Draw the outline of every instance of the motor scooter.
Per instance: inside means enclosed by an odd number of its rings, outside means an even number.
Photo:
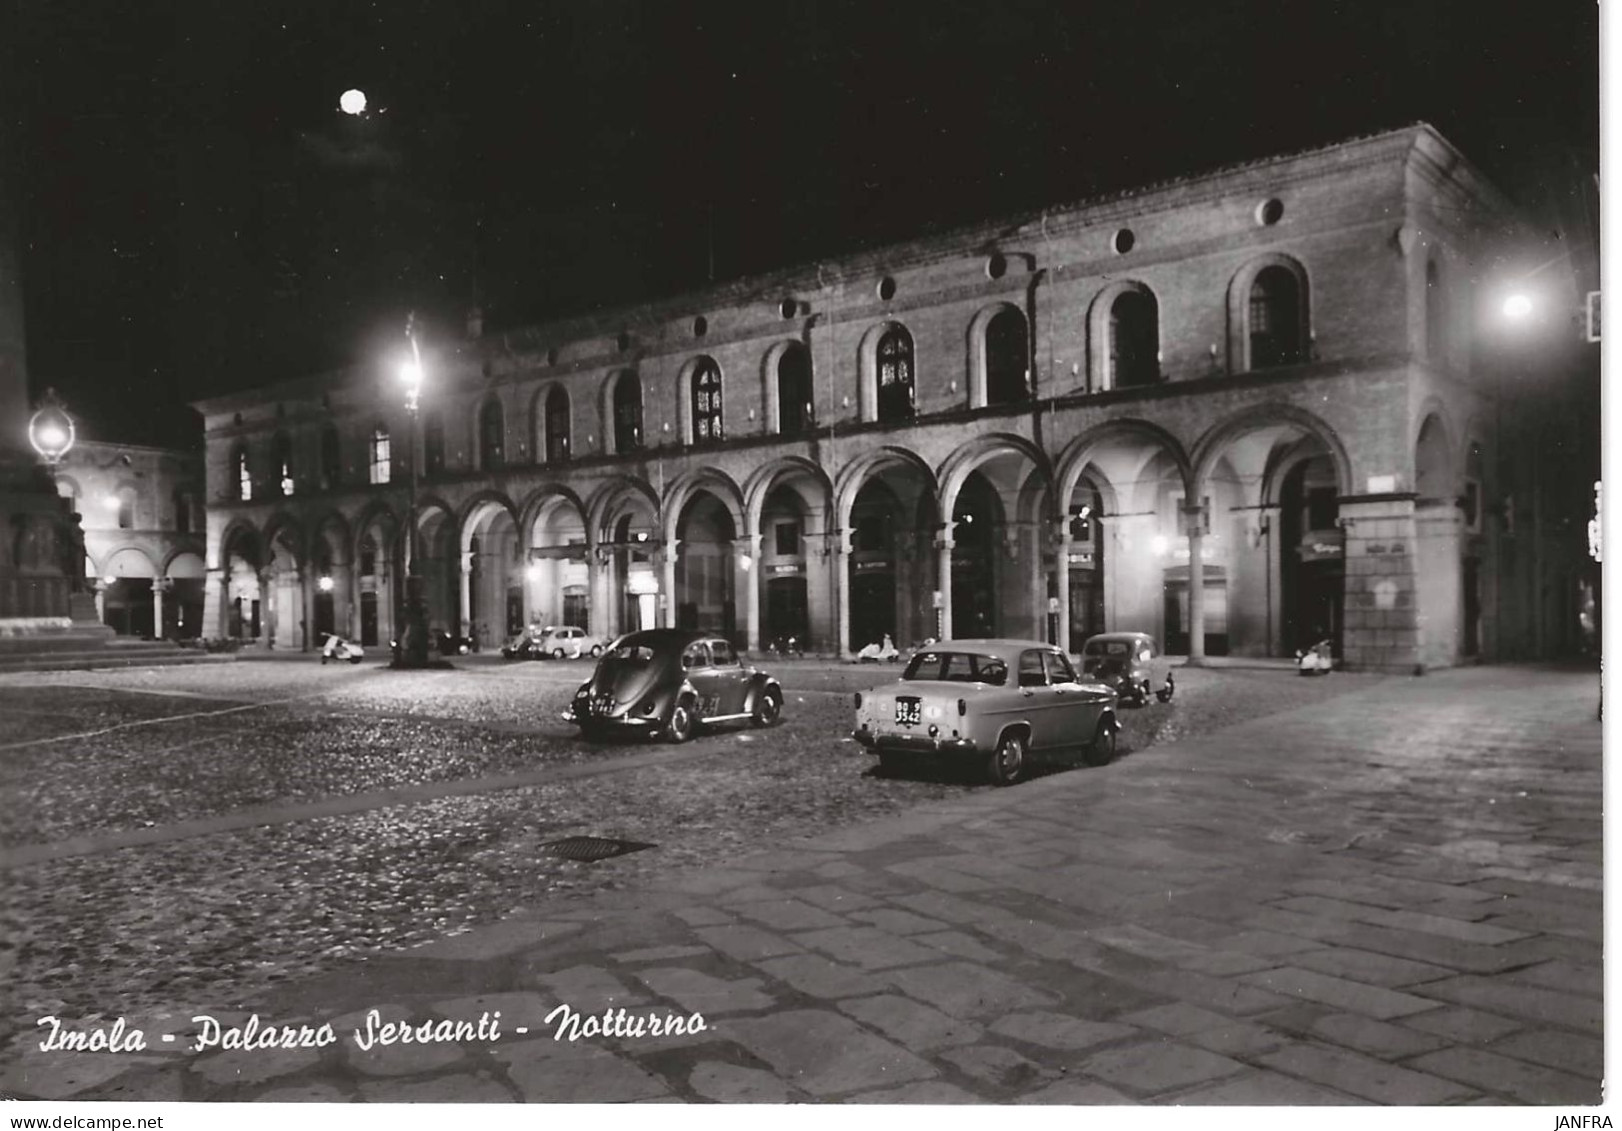
[[[338,635],[329,633],[321,652],[321,661],[324,665],[329,659],[347,661],[353,664],[361,663],[364,653],[363,647]]]
[[[1333,669],[1332,640],[1326,639],[1308,649],[1296,651],[1298,674],[1305,676],[1328,675]]]

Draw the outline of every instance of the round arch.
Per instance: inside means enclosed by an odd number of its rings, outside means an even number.
[[[858,456],[844,467],[834,480],[834,494],[836,510],[836,530],[846,530],[850,525],[851,511],[858,493],[871,475],[885,465],[898,464],[917,471],[933,488],[937,482],[935,471],[924,459],[909,449],[891,445],[886,445]]]
[[[1161,338],[1161,315],[1158,295],[1146,283],[1133,279],[1122,279],[1110,283],[1100,290],[1089,307],[1087,317],[1088,339],[1088,388],[1094,392],[1129,387],[1140,387],[1145,381],[1132,386],[1122,386],[1111,364],[1111,319],[1116,303],[1125,295],[1139,295],[1151,303],[1156,353],[1155,370],[1158,374],[1158,356]]]
[[[486,489],[477,492],[465,501],[455,515],[458,548],[463,552],[468,551],[468,540],[471,536],[473,527],[494,508],[505,512],[516,527],[520,517],[519,510],[502,491],[492,489]]]
[[[824,506],[830,505],[833,499],[833,485],[821,465],[804,457],[784,456],[771,461],[756,469],[745,482],[743,486],[745,529],[752,532],[758,530],[767,498],[774,487],[783,477],[790,475],[802,475],[814,482],[822,492]]]
[[[608,480],[594,493],[584,511],[587,518],[588,537],[598,541],[611,540],[612,534],[607,528],[612,517],[626,498],[642,503],[657,518],[660,511],[660,500],[654,488],[638,476],[620,475]]]
[[[206,570],[202,556],[195,550],[182,547],[172,550],[165,558],[161,567],[161,576],[172,579],[199,580],[206,578]]]
[[[1193,471],[1190,481],[1190,497],[1196,496],[1227,444],[1251,430],[1268,425],[1291,425],[1314,436],[1323,443],[1334,464],[1338,491],[1343,495],[1351,494],[1353,481],[1350,458],[1338,434],[1321,418],[1306,410],[1281,402],[1270,402],[1238,410],[1208,429],[1194,445],[1191,462]]]
[[[745,500],[742,491],[727,473],[711,468],[704,468],[683,475],[668,485],[662,507],[667,539],[674,539],[682,511],[694,493],[704,490],[715,496],[727,511],[736,532],[744,531]]]
[[[1117,418],[1087,429],[1067,445],[1057,461],[1056,480],[1059,498],[1068,499],[1093,456],[1101,447],[1116,439],[1139,439],[1169,457],[1174,463],[1186,491],[1193,478],[1191,461],[1181,442],[1167,430],[1148,421],[1135,418]]]
[[[103,577],[149,579],[161,576],[148,552],[144,548],[132,545],[123,545],[107,552],[98,566],[98,575]]]
[[[1250,302],[1252,289],[1259,275],[1269,268],[1281,268],[1294,277],[1297,287],[1296,325],[1292,327],[1303,352],[1312,339],[1311,297],[1310,276],[1304,265],[1294,257],[1270,251],[1246,262],[1231,279],[1227,295],[1227,354],[1230,372],[1247,372],[1254,368],[1250,339],[1251,335]]]
[[[548,481],[539,485],[524,496],[517,509],[520,530],[526,531],[530,530],[542,511],[560,501],[572,509],[586,529],[588,539],[593,539],[594,533],[590,528],[588,507],[576,491],[562,482]]]
[[[222,533],[218,543],[218,556],[217,567],[224,568],[234,552],[256,569],[263,568],[263,542],[261,533],[251,522],[243,518],[235,518],[230,521]]]
[[[292,549],[301,564],[307,555],[307,540],[305,528],[298,518],[287,512],[276,512],[267,520],[263,532],[261,545],[267,549],[274,546],[279,540],[283,541]]]
[[[359,560],[361,542],[374,527],[380,527],[391,535],[395,534],[399,528],[399,519],[390,505],[382,500],[374,500],[366,505],[360,512],[353,525],[351,548],[352,560]],[[387,551],[386,543],[382,548]]]
[[[1026,389],[1028,394],[1031,360],[1030,321],[1021,307],[1008,301],[998,301],[982,308],[972,317],[966,332],[967,405],[971,408],[981,408],[990,405],[988,332],[994,319],[1006,314],[1017,316],[1024,335],[1024,362]]]
[[[1046,453],[1022,437],[1005,433],[994,433],[977,437],[962,446],[944,461],[935,476],[942,514],[949,514],[964,483],[975,470],[990,459],[1007,454],[1022,455],[1029,461],[1040,478],[1048,483],[1052,483],[1052,467]]]

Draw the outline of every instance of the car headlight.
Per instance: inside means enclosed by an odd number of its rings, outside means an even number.
[[[651,716],[655,711],[657,707],[656,697],[650,696],[641,703],[641,710],[642,714]]]

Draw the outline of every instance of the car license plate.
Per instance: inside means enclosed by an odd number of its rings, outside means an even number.
[[[896,700],[895,715],[895,721],[897,725],[908,726],[917,726],[921,721],[921,700],[913,697],[901,697]]]

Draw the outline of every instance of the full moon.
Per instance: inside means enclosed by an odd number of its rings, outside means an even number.
[[[340,107],[343,112],[353,115],[361,114],[366,109],[367,99],[363,92],[357,89],[350,89],[342,94],[340,98]]]

